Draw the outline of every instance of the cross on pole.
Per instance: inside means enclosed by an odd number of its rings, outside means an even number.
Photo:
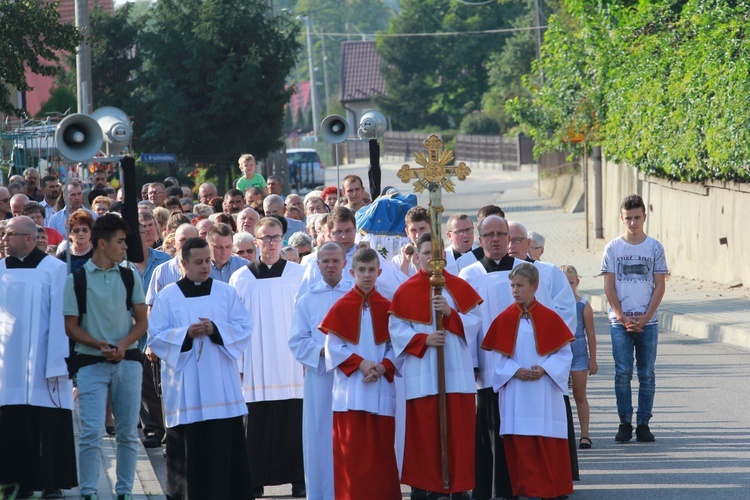
[[[432,270],[430,281],[435,296],[440,295],[445,284],[443,270],[446,265],[441,228],[441,220],[444,209],[442,202],[442,190],[455,193],[455,183],[450,179],[454,176],[462,182],[470,175],[471,169],[462,162],[455,166],[449,166],[453,159],[453,152],[443,150],[443,141],[433,134],[428,137],[423,143],[427,149],[427,153],[420,151],[414,153],[415,162],[423,167],[414,168],[405,163],[396,174],[402,182],[407,183],[412,179],[418,179],[413,183],[414,191],[420,195],[426,188],[429,193],[428,213],[430,218],[432,256],[430,263]],[[444,349],[441,345],[437,350],[438,392],[443,489],[450,490],[450,476],[448,456],[447,418]],[[442,314],[436,310],[435,315],[437,330],[442,330]]]

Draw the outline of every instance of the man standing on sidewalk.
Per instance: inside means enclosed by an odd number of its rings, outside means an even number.
[[[604,275],[604,290],[610,305],[609,315],[613,357],[615,364],[615,389],[620,425],[615,441],[626,442],[632,439],[632,417],[633,411],[631,391],[634,351],[639,382],[636,437],[637,441],[652,443],[655,439],[649,428],[655,390],[655,376],[654,369],[658,339],[657,309],[665,293],[665,279],[668,271],[663,246],[655,239],[645,234],[643,226],[647,216],[643,199],[637,195],[628,195],[620,205],[621,219],[625,226],[625,231],[622,236],[609,242],[605,247],[601,270]]]
[[[131,269],[118,266],[126,257],[126,236],[129,229],[126,222],[111,212],[97,219],[92,229],[93,256],[79,272],[86,278],[83,287],[74,285],[82,278],[74,273],[69,275],[65,287],[64,301],[65,329],[69,337],[75,341],[75,363],[78,367],[77,375],[81,429],[79,449],[79,475],[82,499],[95,499],[101,459],[101,449],[108,389],[111,393],[111,406],[115,418],[117,450],[117,475],[116,492],[118,500],[128,500],[132,492],[137,460],[138,442],[137,426],[141,396],[142,358],[136,343],[147,330],[147,314],[141,280],[135,279]]]

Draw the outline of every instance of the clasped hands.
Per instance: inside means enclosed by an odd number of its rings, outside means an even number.
[[[214,332],[213,324],[210,319],[203,318],[199,318],[199,322],[191,324],[188,328],[187,332],[190,337],[194,339],[203,336],[211,336]]]
[[[541,379],[547,372],[541,366],[537,365],[533,365],[530,369],[523,368],[519,368],[515,374],[515,378],[526,381],[533,381]]]
[[[376,363],[372,361],[367,360],[363,360],[359,366],[359,370],[363,373],[364,377],[363,382],[374,382],[378,380],[385,372],[385,368],[382,364]]]
[[[113,345],[106,341],[102,341],[99,345],[100,352],[101,352],[103,357],[109,362],[116,363],[124,359],[126,347],[121,349],[118,345]]]

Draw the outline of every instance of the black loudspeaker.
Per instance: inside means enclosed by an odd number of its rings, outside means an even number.
[[[122,217],[127,223],[131,229],[126,241],[128,247],[127,252],[127,258],[129,261],[139,263],[144,261],[146,257],[144,254],[140,233],[140,224],[138,219],[137,198],[138,192],[136,188],[135,158],[131,156],[124,156],[121,161],[123,197]]]

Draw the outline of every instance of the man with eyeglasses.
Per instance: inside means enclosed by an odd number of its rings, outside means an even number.
[[[63,318],[63,297],[67,268],[64,262],[47,255],[36,247],[37,227],[29,217],[20,216],[10,220],[0,244],[7,249],[7,258],[0,260],[0,333],[0,349],[3,353],[0,369],[0,475],[0,484],[17,484],[20,490],[15,498],[30,498],[35,490],[42,490],[42,498],[62,498],[62,489],[70,489],[78,485],[73,430],[73,386],[69,378],[65,358],[70,351]]]
[[[166,189],[163,184],[156,182],[150,184],[148,190],[148,199],[157,207],[163,207],[167,196]]]
[[[256,259],[256,250],[254,242],[254,236],[249,232],[241,230],[233,235],[233,254],[243,258],[250,262],[255,261]]]
[[[475,457],[475,487],[473,491],[473,498],[483,500],[498,497],[512,498],[513,494],[502,440],[497,433],[499,426],[499,410],[498,397],[493,388],[494,354],[483,350],[476,350],[477,403]],[[470,312],[480,317],[482,325],[474,346],[480,346],[488,329],[495,317],[514,302],[510,284],[509,275],[512,269],[525,261],[513,257],[508,254],[508,245],[509,233],[507,220],[495,215],[489,215],[478,224],[479,242],[484,252],[484,257],[460,271],[459,276],[467,281],[477,292],[484,302]]]
[[[336,207],[327,217],[328,240],[338,243],[345,249],[347,264],[344,270],[344,274],[349,273],[352,258],[357,249],[355,242],[357,233],[355,215],[351,210],[345,207]],[[376,285],[379,292],[390,300],[398,287],[407,278],[391,262],[386,260],[379,254],[381,274],[377,279]],[[301,297],[315,283],[322,279],[321,271],[313,260],[309,260],[297,298]]]
[[[251,319],[253,335],[242,359],[240,370],[243,375],[243,394],[248,407],[246,434],[256,498],[263,495],[263,486],[291,483],[293,497],[304,497],[306,493],[302,448],[303,374],[302,366],[295,361],[288,347],[295,306],[295,297],[301,284],[304,268],[298,264],[282,259],[283,233],[281,222],[273,217],[263,217],[255,226],[255,241],[260,258],[234,272],[229,282],[237,291]]]
[[[465,259],[459,264],[459,259],[466,254],[471,253],[476,261],[480,260],[484,255],[482,248],[474,243],[474,225],[467,214],[453,214],[447,221],[447,236],[451,243],[445,250],[445,255],[447,264],[446,269],[451,273],[456,274],[470,263]]]
[[[325,335],[318,328],[326,314],[340,298],[344,296],[353,286],[352,280],[344,278],[343,272],[347,263],[344,248],[336,242],[326,242],[317,251],[317,265],[321,272],[323,278],[313,285],[296,303],[289,346],[295,358],[305,367],[303,419],[303,439],[304,459],[307,493],[309,498],[334,498],[333,459],[332,435],[333,429],[332,396],[333,384],[333,371],[327,373],[325,363]]]

